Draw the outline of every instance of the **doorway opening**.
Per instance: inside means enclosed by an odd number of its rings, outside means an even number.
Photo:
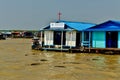
[[[106,48],[117,48],[118,46],[118,32],[112,31],[114,32],[108,31],[106,33]]]
[[[61,45],[61,40],[62,38],[61,39],[62,35],[62,32],[60,31],[54,31],[54,44],[57,45]],[[66,41],[65,37],[65,35],[66,37],[65,32],[63,32],[63,44],[62,45],[65,45],[65,41]]]

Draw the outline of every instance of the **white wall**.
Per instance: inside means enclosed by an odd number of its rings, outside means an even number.
[[[44,31],[44,45],[53,45],[53,31]]]
[[[71,46],[75,47],[76,45],[76,31],[72,31],[70,32],[66,32],[66,46]]]

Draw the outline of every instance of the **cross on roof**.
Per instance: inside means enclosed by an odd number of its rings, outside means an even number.
[[[60,20],[62,13],[60,11],[58,14],[58,19],[60,22]]]

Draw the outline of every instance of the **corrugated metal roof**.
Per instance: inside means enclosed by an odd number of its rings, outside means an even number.
[[[108,20],[110,21],[107,21],[103,23],[97,25],[93,27],[86,29],[86,31],[120,31],[120,21]]]
[[[74,30],[82,31],[88,28],[95,26],[95,24],[82,22],[74,22],[62,21],[63,22],[71,28],[76,29]]]
[[[65,29],[63,29],[64,30],[73,30],[82,31],[93,26],[95,26],[95,24],[82,22],[78,22],[64,21],[57,21],[57,23],[61,23],[61,22],[65,23]],[[47,29],[45,30],[62,30],[62,29],[55,29],[57,28],[53,29],[54,28],[50,29],[50,24],[49,26],[43,29],[43,30]]]

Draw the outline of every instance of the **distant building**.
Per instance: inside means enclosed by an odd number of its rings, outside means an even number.
[[[26,38],[33,38],[34,35],[31,31],[27,31],[23,33],[23,37]]]
[[[1,32],[1,34],[2,34],[7,38],[8,38],[12,37],[12,33],[7,31],[8,32]]]

